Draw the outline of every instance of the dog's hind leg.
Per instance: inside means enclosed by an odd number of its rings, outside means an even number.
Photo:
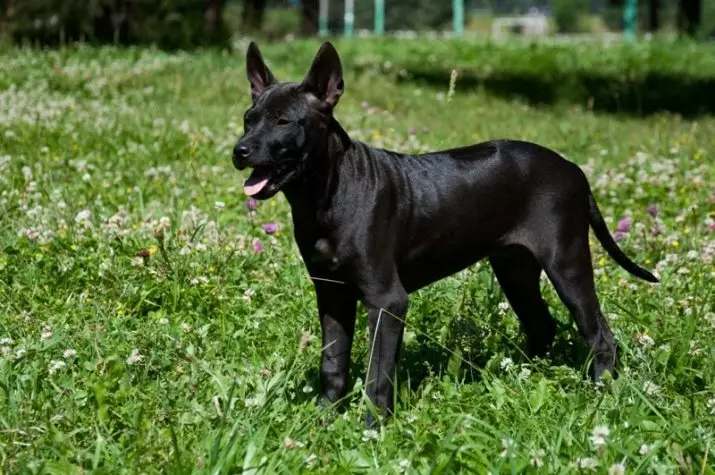
[[[521,246],[513,246],[502,250],[489,257],[489,261],[509,303],[519,319],[527,337],[530,356],[543,356],[552,345],[556,331],[555,322],[542,297],[540,290],[540,277],[542,269],[538,261],[529,250]]]
[[[543,253],[540,260],[548,276],[559,296],[571,313],[582,336],[592,351],[594,359],[591,368],[591,375],[597,381],[607,369],[613,376],[617,376],[615,372],[618,362],[618,348],[608,324],[601,311],[599,301],[596,294],[587,228],[583,227],[583,232],[578,232],[579,226],[574,221],[558,226],[559,231],[554,237],[544,239],[552,247]]]

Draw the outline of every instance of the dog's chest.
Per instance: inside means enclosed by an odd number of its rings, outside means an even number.
[[[339,250],[343,247],[337,245],[327,238],[319,238],[313,244],[309,258],[313,264],[323,267],[331,271],[336,271],[342,267],[346,260],[346,256]]]
[[[321,238],[316,240],[312,252],[311,259],[314,263],[326,266],[332,270],[336,269],[340,265],[340,260],[332,243],[326,238]]]

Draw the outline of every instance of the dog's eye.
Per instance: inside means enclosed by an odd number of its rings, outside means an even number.
[[[279,126],[280,125],[287,125],[291,123],[291,121],[287,119],[283,118],[279,118],[277,122]]]

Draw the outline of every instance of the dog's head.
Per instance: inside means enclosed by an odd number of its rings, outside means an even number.
[[[254,169],[244,185],[245,193],[257,199],[267,199],[298,178],[306,170],[310,157],[327,144],[329,127],[334,109],[344,90],[340,57],[330,42],[323,43],[316,55],[309,71],[301,83],[278,82],[266,65],[256,44],[251,42],[248,48],[246,62],[252,105],[244,114],[244,134],[235,145],[233,152],[233,164],[240,170],[249,167]]]

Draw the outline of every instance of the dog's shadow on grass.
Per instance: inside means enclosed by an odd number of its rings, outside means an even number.
[[[403,343],[400,354],[397,376],[400,387],[406,385],[410,392],[417,392],[428,377],[441,378],[447,375],[458,380],[463,384],[472,384],[480,382],[483,377],[483,370],[488,369],[488,363],[495,355],[493,345],[484,343],[489,340],[499,340],[497,331],[488,334],[478,331],[468,333],[450,332],[450,336],[441,343],[421,333],[408,343]],[[588,349],[579,338],[578,332],[571,322],[565,323],[557,319],[557,334],[552,347],[544,359],[545,364],[550,367],[567,366],[579,372],[583,371],[585,363],[589,357]],[[514,364],[528,363],[530,359],[525,355],[525,340],[522,336],[519,342],[513,342],[500,350],[504,357],[511,358]],[[367,355],[363,352],[353,355],[351,366],[350,389],[358,378],[365,380],[367,368]],[[307,383],[317,389],[320,383],[318,366],[312,366],[305,375]],[[306,402],[316,395],[299,392],[297,396],[297,402]],[[345,407],[350,403],[346,401],[339,407]],[[455,351],[464,347],[466,351]]]
[[[487,335],[477,332],[467,336],[456,334],[445,340],[443,345],[431,339],[421,338],[415,343],[403,346],[398,371],[398,379],[409,384],[412,391],[417,390],[427,377],[448,375],[466,384],[478,383],[482,378],[483,370],[490,369],[488,363],[495,355],[493,346],[485,344],[488,339],[499,340],[497,335]],[[558,321],[557,326],[557,334],[552,347],[543,359],[548,366],[568,366],[580,372],[589,355],[586,346],[579,340],[576,329],[572,325]],[[528,363],[530,359],[526,354],[526,342],[522,335],[521,339],[502,348],[501,352],[516,364]],[[462,352],[457,350],[463,348]]]

